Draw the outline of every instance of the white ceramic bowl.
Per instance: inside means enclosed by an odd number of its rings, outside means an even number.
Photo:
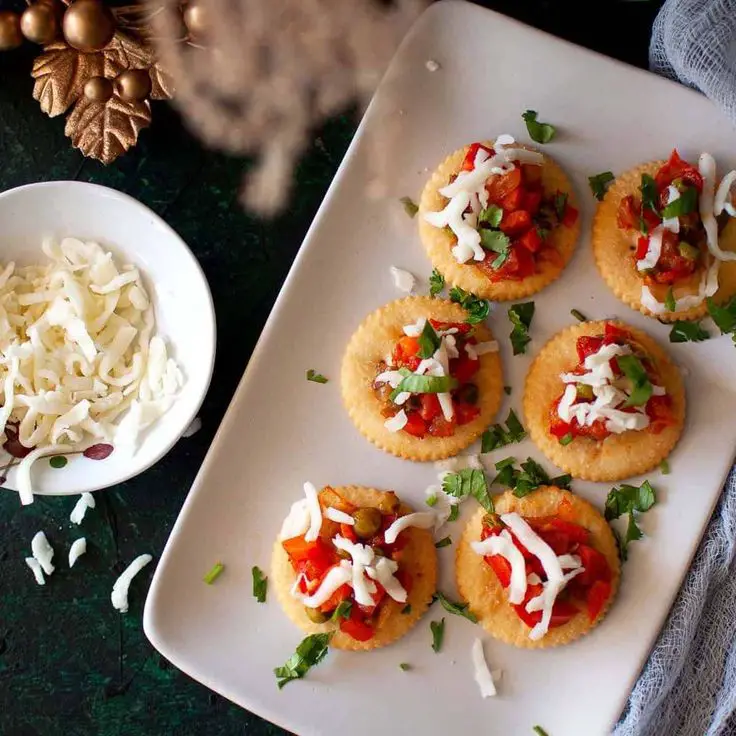
[[[111,189],[87,183],[60,181],[23,186],[0,194],[0,264],[13,260],[22,265],[44,262],[41,244],[44,237],[74,237],[98,242],[113,253],[119,264],[132,263],[139,267],[154,304],[157,333],[165,339],[170,353],[181,367],[186,382],[174,406],[146,432],[134,457],[114,453],[101,462],[73,456],[64,469],[51,468],[47,459],[41,458],[33,466],[32,481],[35,494],[68,495],[109,487],[135,476],[155,463],[174,445],[195,417],[209,386],[214,362],[216,342],[215,319],[211,293],[199,264],[185,243],[162,219],[133,198]],[[15,473],[11,472],[4,487],[15,490]]]

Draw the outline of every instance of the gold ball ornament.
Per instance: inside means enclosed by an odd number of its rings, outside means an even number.
[[[74,48],[83,52],[94,52],[103,49],[111,40],[115,32],[115,22],[112,12],[98,0],[77,0],[64,12],[63,23],[63,34],[67,43]]]
[[[103,77],[92,77],[87,81],[84,87],[84,95],[88,100],[103,103],[108,101],[113,96],[113,83],[109,80]]]
[[[152,88],[152,83],[150,75],[148,71],[143,69],[130,69],[119,74],[114,81],[115,91],[120,98],[127,101],[135,101],[140,102],[146,99],[150,95]]]
[[[0,11],[0,51],[18,48],[23,43],[23,37],[20,26],[20,17],[17,13],[10,11]]]
[[[187,5],[183,12],[183,18],[185,26],[193,38],[200,38],[206,34],[208,28],[207,17],[207,12],[204,6],[204,2],[201,0],[198,2],[192,2]]]
[[[21,16],[20,26],[23,36],[30,41],[39,44],[48,44],[55,40],[58,35],[60,28],[59,20],[55,7],[50,3],[42,0],[28,7]]]

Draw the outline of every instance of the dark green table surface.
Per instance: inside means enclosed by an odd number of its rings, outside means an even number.
[[[83,158],[63,136],[63,120],[45,118],[31,95],[31,48],[0,55],[0,190],[40,180],[75,179],[103,184],[133,195],[166,219],[191,247],[206,273],[214,297],[218,327],[218,352],[212,385],[200,413],[203,427],[195,436],[180,441],[156,466],[133,480],[96,495],[98,505],[81,527],[90,549],[72,573],[62,563],[44,587],[37,586],[24,562],[33,534],[43,528],[60,558],[80,532],[67,521],[75,500],[38,497],[33,506],[21,508],[14,493],[0,492],[0,736],[99,734],[105,736],[176,734],[271,734],[284,732],[214,694],[173,668],[149,645],[142,631],[142,607],[154,565],[150,565],[132,585],[130,613],[120,616],[110,605],[111,584],[127,562],[146,551],[157,559],[236,386],[291,263],[354,132],[358,116],[347,114],[316,131],[312,143],[298,167],[294,197],[283,214],[269,223],[244,214],[237,202],[238,187],[248,163],[205,150],[184,129],[178,115],[165,103],[154,103],[154,122],[135,149],[108,168]],[[556,34],[634,64],[645,66],[650,28],[659,2],[599,2],[592,3],[501,0],[483,3]]]

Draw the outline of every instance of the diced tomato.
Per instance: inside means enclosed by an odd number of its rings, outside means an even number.
[[[637,261],[643,259],[646,255],[648,251],[649,242],[649,238],[646,236],[639,236],[637,243],[637,247],[635,257]]]
[[[552,517],[539,517],[535,519],[530,519],[529,523],[541,536],[551,531],[563,534],[569,539],[570,545],[577,544],[587,544],[590,534],[588,530],[578,524],[554,516]],[[557,554],[563,554],[569,550]]]
[[[394,576],[399,582],[402,586],[407,592],[407,594],[411,593],[413,586],[413,579],[411,575],[407,570],[403,568],[399,568],[394,574]]]
[[[353,542],[357,542],[357,536],[355,533],[353,525],[345,524],[340,523],[340,534],[344,537]]]
[[[472,144],[471,143],[462,165],[462,170],[466,171],[470,171],[474,170],[475,164],[475,159],[477,154],[480,149],[487,151],[490,157],[495,154],[494,150],[477,142]]]
[[[684,278],[688,277],[691,273],[678,269],[669,269],[671,270],[656,271],[651,277],[653,281],[657,283],[671,285]]]
[[[590,621],[594,621],[597,618],[611,594],[611,586],[610,582],[598,580],[590,588],[587,595],[587,608]]]
[[[572,227],[577,221],[579,214],[578,210],[569,204],[566,204],[564,212],[561,220],[561,224],[566,227]]]
[[[462,357],[457,359],[450,360],[450,375],[457,379],[460,384],[468,383],[478,371],[480,366],[480,359],[473,360],[466,355]]]
[[[672,411],[672,403],[670,395],[652,396],[647,403],[646,408],[646,412],[650,419],[650,428],[653,433],[658,434],[666,428],[674,424],[674,419]]]
[[[606,557],[599,551],[585,543],[581,543],[578,547],[576,554],[580,556],[581,564],[586,570],[575,578],[577,583],[586,586],[591,586],[595,581],[599,580],[607,582],[610,581],[611,573]]]
[[[446,420],[442,414],[434,418],[429,425],[428,431],[430,435],[437,437],[446,437],[454,435],[456,424],[454,420],[450,421]]]
[[[421,418],[426,422],[429,422],[441,413],[441,409],[438,398],[436,394],[422,394],[420,398],[421,403],[420,414]]]
[[[508,212],[512,212],[521,208],[525,197],[525,191],[521,185],[514,190],[502,199],[501,204],[502,209]]]
[[[484,558],[487,563],[491,566],[502,587],[506,588],[510,585],[512,568],[511,565],[506,558],[500,555],[491,555]]]
[[[336,557],[334,550],[320,538],[312,542],[307,542],[303,535],[282,541],[282,544],[290,559],[292,565],[297,572],[303,572],[309,580],[316,580],[322,577],[325,571],[334,564]]]
[[[526,612],[526,606],[529,600],[537,596],[541,593],[542,589],[541,585],[528,586],[526,596],[524,602],[513,606],[517,614],[526,625],[532,628],[541,621],[542,615],[542,611],[538,611],[531,613]],[[577,614],[579,610],[575,605],[567,601],[561,600],[557,600],[554,605],[552,610],[552,614],[549,627],[554,628],[565,624]]]
[[[631,339],[631,334],[626,330],[610,322],[606,322],[604,329],[604,344],[608,345],[610,344],[626,342]]]
[[[522,177],[521,170],[517,167],[505,174],[492,176],[486,183],[486,190],[488,194],[490,203],[500,204],[506,196],[520,186]]]
[[[645,207],[641,215],[643,219],[646,224],[649,231],[651,231],[661,224],[661,219],[655,212]],[[637,230],[639,226],[637,223]]]
[[[358,641],[368,641],[373,637],[374,633],[373,627],[366,623],[362,614],[356,606],[353,606],[349,618],[341,620],[340,625],[340,630],[354,639]]]
[[[519,238],[518,243],[532,253],[536,253],[544,244],[544,242],[539,234],[539,232],[536,227],[531,227]]]
[[[529,212],[533,217],[539,210],[543,195],[542,190],[536,189],[538,190],[526,190],[520,208]]]
[[[576,345],[578,356],[580,363],[583,363],[588,356],[598,352],[604,343],[604,339],[598,336],[582,336],[578,338]]]
[[[632,195],[627,195],[621,199],[617,213],[617,224],[620,229],[639,229],[639,214],[641,207],[640,201]]]
[[[402,427],[404,431],[413,436],[420,437],[420,438],[425,436],[427,432],[427,423],[422,418],[418,412],[412,412],[408,414],[406,426]]]
[[[606,428],[604,420],[596,420],[592,425],[583,427],[578,427],[576,432],[574,434],[586,436],[592,439],[599,440],[604,440],[612,434]]]
[[[349,585],[346,584],[339,587],[322,606],[318,609],[326,614],[332,611],[344,600],[351,596],[352,590]]]
[[[522,234],[531,227],[532,223],[531,217],[527,211],[523,210],[516,210],[512,212],[505,212],[499,226],[499,230],[512,237],[516,237]]]
[[[480,408],[476,405],[464,403],[457,403],[454,405],[455,413],[455,419],[458,426],[461,426],[469,423],[475,419],[476,417],[480,415]]]
[[[666,189],[675,179],[679,179],[696,187],[698,191],[702,191],[703,185],[703,179],[697,168],[682,159],[676,149],[674,149],[667,163],[661,167],[655,176],[655,182],[659,191]]]
[[[433,326],[435,330],[441,330],[456,329],[459,333],[464,334],[468,332],[472,329],[472,325],[465,323],[461,323],[445,322],[431,318],[429,318],[429,323]]]
[[[509,255],[506,261],[503,265],[497,272],[499,278],[523,279],[535,273],[536,265],[533,256],[527,249],[512,245],[509,249]]]
[[[550,426],[550,433],[554,436],[560,439],[568,434],[572,433],[572,426],[571,424],[560,419],[554,414]]]
[[[542,171],[541,166],[534,164],[521,164],[523,182],[527,186],[539,186],[541,182],[541,175]]]
[[[406,359],[417,355],[420,349],[419,341],[416,337],[402,336],[397,343],[394,349],[394,359],[397,363]]]

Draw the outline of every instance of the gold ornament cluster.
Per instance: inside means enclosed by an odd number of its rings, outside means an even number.
[[[41,110],[51,117],[68,113],[64,132],[84,155],[109,164],[137,143],[139,132],[151,124],[151,100],[171,99],[173,92],[172,80],[161,67],[147,37],[147,12],[142,5],[111,9],[99,0],[35,0],[20,14],[10,11],[0,11],[0,50],[13,50],[27,41],[43,46],[43,50],[34,61],[31,74],[35,80],[33,96],[40,104]],[[202,20],[193,3],[181,10],[184,24],[189,13],[194,27]]]

